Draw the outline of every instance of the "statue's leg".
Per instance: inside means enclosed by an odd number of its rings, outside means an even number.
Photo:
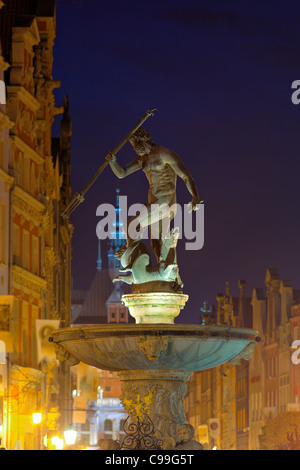
[[[168,234],[170,230],[170,224],[175,215],[174,211],[170,209],[170,205],[166,202],[159,204],[148,204],[142,212],[130,219],[127,225],[127,249],[136,240],[137,232],[141,238],[143,230],[147,227],[149,227],[150,244],[158,264],[161,257],[162,242],[163,244],[162,236]],[[172,247],[169,251],[168,255],[166,259],[166,264],[172,264],[176,263],[176,248]]]
[[[163,237],[167,236],[170,232],[170,225],[175,215],[175,212],[168,210],[170,206],[166,203],[163,204],[159,206],[155,205],[150,207],[150,218],[151,218],[149,227],[151,247],[156,257],[158,263],[163,260],[166,266],[170,264],[176,264],[176,248],[171,247],[166,257],[162,252],[163,241]],[[167,209],[162,210],[163,205]]]

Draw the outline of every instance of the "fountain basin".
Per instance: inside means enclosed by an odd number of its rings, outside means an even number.
[[[100,369],[113,371],[140,370],[174,370],[192,372],[212,368],[229,361],[235,360],[240,357],[247,358],[247,353],[250,357],[254,346],[258,338],[258,332],[250,329],[220,326],[165,324],[109,324],[90,326],[65,328],[53,332],[51,339],[55,344],[57,349],[73,358],[74,363],[81,361]]]

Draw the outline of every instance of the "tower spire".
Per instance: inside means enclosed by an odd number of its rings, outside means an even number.
[[[116,203],[115,214],[116,212],[114,227],[111,233],[111,237],[108,246],[108,261],[110,273],[111,278],[114,279],[118,274],[121,267],[120,261],[113,255],[125,242],[125,235],[122,229],[123,224],[120,217],[120,211],[121,211],[120,207],[119,196],[120,190],[117,185],[116,192]]]

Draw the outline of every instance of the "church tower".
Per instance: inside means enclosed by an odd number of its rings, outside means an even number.
[[[108,264],[109,274],[112,280],[119,274],[119,269],[121,268],[121,264],[119,260],[114,255],[117,250],[123,246],[126,240],[124,232],[122,231],[123,223],[120,216],[121,208],[120,209],[119,197],[120,189],[116,187],[116,204],[115,213],[116,213],[114,225],[114,229],[111,233],[110,238],[108,245]]]

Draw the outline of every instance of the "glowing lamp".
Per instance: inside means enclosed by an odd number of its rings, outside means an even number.
[[[62,450],[64,446],[64,440],[57,436],[55,436],[51,438],[51,442],[53,446],[55,446],[57,450]]]
[[[42,414],[40,413],[33,413],[32,418],[34,424],[40,424],[42,420]]]
[[[66,445],[74,445],[77,437],[77,432],[76,430],[71,428],[71,429],[64,431],[64,436]]]

